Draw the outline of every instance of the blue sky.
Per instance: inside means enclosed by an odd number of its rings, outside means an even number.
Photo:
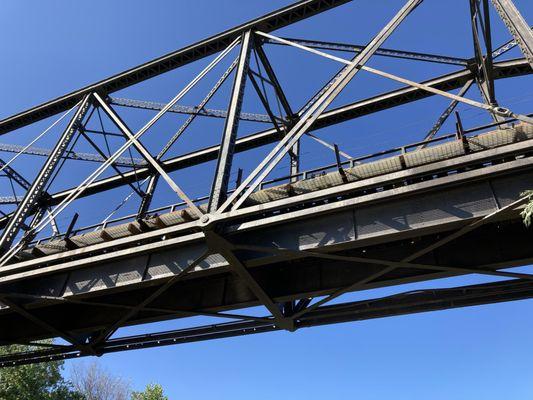
[[[282,332],[109,355],[97,360],[105,367],[129,380],[138,389],[151,382],[161,382],[171,399],[266,399],[277,398],[310,399],[327,397],[374,399],[478,399],[525,398],[533,395],[531,356],[533,352],[527,345],[531,335],[531,301],[517,302],[307,329],[293,333]],[[125,1],[70,2],[63,0],[17,2],[13,0],[0,3],[0,50],[4,62],[0,64],[0,119],[168,52],[290,3],[278,0]],[[437,97],[321,130],[317,134],[355,156],[421,140],[449,101]],[[426,0],[386,43],[386,47],[467,57],[472,55],[471,36],[467,22],[467,0]],[[403,1],[359,0],[277,32],[281,35],[353,43],[366,43],[402,5]],[[271,46],[266,50],[296,109],[341,66],[329,61],[292,49]],[[209,61],[203,61],[116,94],[120,96],[165,102],[174,96]],[[530,113],[533,105],[532,76],[496,83],[496,92],[501,105],[523,113]],[[417,81],[454,70],[458,67],[376,58],[370,64]],[[82,200],[64,213],[59,222],[65,226],[77,209],[85,209],[79,223],[89,223],[105,216],[130,192],[127,187],[101,196],[109,208]],[[339,105],[398,87],[399,85],[361,73],[333,104]],[[224,121],[199,121],[172,155],[217,142]],[[210,183],[213,164],[172,174],[192,197],[204,195]],[[335,161],[332,153],[309,140],[303,144],[303,167],[310,168]],[[70,162],[72,168],[58,179],[55,189],[71,186],[95,168],[95,164]],[[156,133],[176,127],[180,117],[168,116],[142,141],[155,152],[166,140]],[[51,119],[0,138],[1,142],[25,144],[49,123]],[[470,107],[459,107],[466,128],[490,121],[486,114]],[[222,67],[181,103],[190,105],[200,100],[226,67]],[[236,157],[235,165],[249,171],[253,166],[253,160],[269,151],[267,147]],[[151,115],[129,110],[119,110],[133,128],[141,126]],[[41,161],[22,157],[15,166],[30,178]],[[495,46],[506,41],[510,35],[494,13]],[[161,184],[155,205],[169,204],[178,200]],[[533,6],[530,0],[514,0],[529,22],[533,22]],[[471,277],[417,285],[424,288],[473,282]],[[247,90],[243,111],[263,112]],[[213,101],[212,108],[225,108],[227,87]],[[256,130],[258,124],[242,124],[239,135]],[[178,325],[169,321],[149,329],[169,329]],[[54,142],[53,132],[38,145],[45,147]],[[133,200],[119,212],[126,213],[137,208]],[[388,289],[363,294],[377,296],[392,292]],[[479,93],[473,88],[468,96],[479,100]],[[452,124],[447,124],[441,132],[452,132]],[[66,375],[74,362],[67,362]],[[285,174],[284,166],[274,173]],[[403,292],[413,287],[394,288]],[[515,49],[508,57],[520,55]],[[86,145],[78,150],[89,151]]]

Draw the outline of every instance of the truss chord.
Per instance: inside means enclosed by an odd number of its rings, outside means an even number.
[[[468,60],[463,58],[446,56],[434,54],[421,53],[383,48],[379,48],[375,54],[381,56],[396,58],[409,59],[420,61],[463,66],[468,66]],[[365,46],[361,45],[329,42],[296,38],[291,38],[283,37],[282,39],[295,43],[304,45],[308,47],[317,49],[338,51],[354,53],[358,53],[362,51]],[[288,44],[271,38],[267,38],[263,41],[268,44],[281,45],[286,45]]]
[[[52,150],[45,148],[33,147],[29,147],[25,150],[23,146],[3,143],[0,143],[0,151],[25,154],[46,157],[50,155]],[[97,154],[82,152],[75,152],[69,151],[64,154],[62,158],[84,161],[95,162],[105,162],[104,158]],[[126,157],[119,157],[116,162],[116,166],[131,167],[134,165],[141,167],[146,165],[145,161],[135,157],[133,165]],[[93,133],[95,132],[88,129],[84,130],[89,133]]]
[[[168,112],[183,114],[188,114],[192,116],[200,116],[218,118],[226,118],[227,114],[227,110],[208,109],[190,106],[175,105],[168,110]],[[113,97],[109,97],[109,104],[118,106],[142,109],[151,110],[161,110],[165,104],[151,101],[137,100]],[[266,123],[270,122],[269,116],[255,113],[240,112],[239,119],[249,121]]]

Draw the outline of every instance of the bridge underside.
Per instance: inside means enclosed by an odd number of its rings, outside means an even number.
[[[277,303],[325,295],[364,280],[383,270],[383,266],[347,261],[339,261],[314,257],[302,257],[295,260],[279,261],[250,269],[250,274]],[[517,218],[513,221],[505,221],[487,225],[418,259],[417,263],[440,266],[445,270],[447,266],[486,269],[525,265],[533,261],[533,248],[529,245],[533,237],[531,230],[525,229],[522,222]],[[184,316],[179,311],[198,313],[227,311],[261,305],[254,294],[247,288],[247,282],[235,275],[226,267],[218,267],[217,271],[201,277],[185,279],[175,284],[149,306],[153,309],[168,310],[168,312],[141,311],[129,324],[136,324]],[[75,298],[87,302],[82,304],[65,302],[59,304],[55,301],[40,301],[32,307],[27,299],[27,308],[36,316],[61,330],[73,332],[93,332],[108,326],[125,314],[123,309],[112,305],[135,306],[159,288],[166,280],[162,279],[156,284],[131,286],[100,295],[80,295]],[[365,257],[395,261],[400,260],[438,240],[441,236],[454,232],[450,231],[363,247]],[[357,286],[356,290],[362,290],[409,283],[458,275],[457,273],[442,271],[437,272],[412,268],[399,268],[366,283]],[[32,340],[50,336],[47,330],[16,314],[10,313],[1,317],[1,325],[11,327],[2,331],[1,341]],[[12,284],[3,288],[10,293],[29,293],[28,285]],[[362,253],[361,248],[330,252],[326,254],[359,257]],[[240,258],[246,259],[246,254],[237,253]],[[90,302],[101,303],[94,307]]]
[[[285,305],[287,316],[301,312],[298,305],[305,301],[308,308],[289,328],[280,326],[277,319],[267,316],[243,316],[244,320],[189,330],[163,334],[167,344],[276,330],[287,329],[494,302],[529,298],[533,292],[533,282],[518,275],[500,283],[474,286],[459,290],[435,290],[404,294],[392,299],[369,299],[370,303],[360,302],[309,307],[307,299],[424,281],[475,273],[483,275],[495,273],[500,278],[501,268],[526,265],[533,260],[532,231],[524,226],[515,203],[533,181],[533,156],[530,150],[530,139],[467,155],[312,192],[246,208],[235,215],[228,214],[224,227],[214,233],[224,241],[212,240],[210,230],[200,231],[191,228],[195,221],[135,235],[119,240],[113,240],[67,252],[34,258],[11,265],[0,277],[1,293],[26,311],[22,314],[11,308],[0,309],[0,325],[9,329],[0,329],[0,342],[28,342],[53,336],[55,331],[78,337],[94,337],[107,330],[132,310],[136,310],[123,326],[201,315],[220,318],[240,318],[237,311],[265,304],[250,287],[250,279],[258,284],[273,303]],[[93,349],[97,354],[156,344],[153,334],[134,338],[112,339]],[[82,351],[67,345],[61,349],[53,349],[54,357],[77,357]],[[430,247],[471,224],[480,226],[434,248]],[[201,254],[211,254],[191,270],[186,270]],[[250,275],[236,274],[235,263],[244,265]],[[42,351],[33,356],[19,359],[17,363],[32,362]],[[156,294],[149,305],[138,306]],[[225,253],[230,247],[232,251],[229,259]]]
[[[446,271],[447,266],[458,266],[488,271],[506,267],[530,264],[533,260],[533,248],[529,245],[533,239],[533,233],[525,228],[520,220],[516,219],[489,224],[420,258],[419,263],[442,266],[444,270],[439,272],[408,268],[398,268],[375,279],[368,279],[382,271],[383,267],[369,264],[308,257],[274,263],[250,269],[251,275],[277,303],[281,303],[330,294],[351,286],[351,290],[363,290],[430,280],[460,275],[453,271]],[[533,297],[533,284],[530,280],[512,279],[498,282],[445,289],[419,290],[385,297],[318,307],[296,320],[294,329],[342,322],[346,322],[506,301],[521,300]],[[197,315],[206,315],[262,305],[248,288],[247,283],[222,266],[217,273],[198,279],[185,279],[175,284],[150,305],[150,311],[141,310],[127,324],[131,325]],[[99,295],[76,296],[74,302],[19,300],[31,314],[61,331],[69,332],[74,335],[93,334],[107,328],[162,286],[161,282],[156,285],[141,286]],[[223,323],[218,320],[207,325],[169,332],[111,339],[95,350],[100,354],[131,349],[191,342],[280,330],[275,321],[257,319]],[[365,256],[397,261],[455,231],[448,231],[380,244],[365,246]],[[11,313],[0,317],[2,325],[11,327],[2,331],[1,341],[18,343],[50,336],[50,332],[26,318]],[[3,358],[2,366],[16,365],[45,360],[77,357],[84,354],[70,345],[63,348],[38,351],[29,356],[21,355]],[[361,248],[327,253],[345,256],[361,256]],[[18,291],[21,286],[15,284],[9,290]]]
[[[0,150],[18,153],[9,162],[0,161],[0,172],[24,189],[24,196],[0,196],[0,345],[27,344],[29,352],[0,356],[0,367],[281,330],[293,331],[305,327],[533,298],[533,275],[514,268],[533,264],[533,230],[524,227],[521,213],[528,199],[522,193],[533,188],[533,118],[497,102],[494,82],[533,73],[533,32],[510,0],[490,0],[513,37],[493,50],[489,1],[469,1],[468,23],[472,25],[473,53],[471,58],[388,49],[382,45],[423,0],[409,0],[365,46],[274,36],[271,32],[346,3],[351,0],[304,0],[11,117],[0,120],[0,136],[66,111],[61,117],[27,146],[0,143]],[[356,158],[310,132],[421,100],[432,96],[444,97],[451,102],[420,142]],[[272,44],[293,47],[340,64],[337,72],[297,110],[290,103],[264,48]],[[212,55],[208,64],[167,104],[110,96],[116,92]],[[366,65],[375,56],[460,67],[440,76],[416,82]],[[403,86],[340,106],[336,101],[360,71]],[[73,205],[106,208],[115,200],[113,189],[133,190],[101,223],[76,229],[77,211],[68,224],[57,220],[58,215]],[[224,118],[221,141],[200,143],[176,142],[196,118]],[[329,150],[336,164],[301,171],[304,139]],[[207,75],[226,64],[225,70],[198,106],[177,104]],[[124,328],[174,319],[190,328],[135,336],[122,336]],[[31,183],[10,164],[23,153],[46,158]],[[491,123],[466,130],[456,109],[459,103],[482,111]],[[135,133],[112,105],[156,113]],[[86,179],[61,173],[66,161],[100,162]],[[71,112],[53,149],[35,148],[33,144]],[[170,118],[149,144],[144,136],[167,113],[188,114],[177,131]],[[154,209],[151,205],[161,180],[180,203]],[[227,111],[208,107],[208,103],[231,75],[234,85],[221,89],[228,97]],[[257,104],[266,114],[242,112],[247,81],[252,87]],[[192,169],[216,160],[209,183],[197,181]],[[241,154],[236,169],[233,156],[267,145],[273,145],[260,160]],[[491,277],[491,281],[452,288],[466,276]],[[238,136],[241,119],[266,129]],[[453,113],[456,121],[454,133],[436,136]],[[192,200],[186,194],[196,182],[208,196]],[[170,126],[175,133],[157,154],[151,155]],[[138,200],[135,214],[125,215],[122,206],[131,198]],[[385,288],[394,295],[372,298],[365,290]],[[515,48],[519,48],[524,58],[495,60]],[[480,101],[464,97],[473,85],[480,90]],[[412,290],[412,284],[423,284],[434,289]],[[418,116],[400,110],[412,123]],[[366,300],[345,300],[347,293]],[[289,175],[278,172],[286,161]],[[201,316],[206,325],[193,325]],[[102,117],[114,130],[107,132]],[[108,136],[119,139],[110,146]],[[404,129],[395,119],[394,129]]]

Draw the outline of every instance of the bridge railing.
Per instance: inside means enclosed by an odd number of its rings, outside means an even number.
[[[365,162],[376,161],[382,158],[405,154],[419,149],[423,146],[431,147],[433,145],[456,140],[462,140],[462,136],[467,136],[484,130],[513,122],[513,119],[501,122],[497,122],[465,130],[460,133],[456,132],[444,135],[428,140],[421,141],[362,156],[357,157],[346,160],[338,164],[334,163],[328,165],[302,171],[296,174],[287,175],[262,182],[258,188],[258,190],[286,183],[309,179],[332,172],[341,168],[352,168]],[[135,221],[139,216],[135,213],[108,220],[98,223],[76,229],[71,232],[70,236],[80,235],[87,232],[101,230],[117,224]],[[146,212],[143,218],[147,218],[154,217],[160,214],[168,213],[187,208],[188,206],[184,201],[152,209]],[[41,238],[30,243],[30,245],[39,245],[54,240],[60,240],[65,238],[65,233]],[[194,203],[199,205],[208,201],[210,196],[203,196],[192,200]],[[234,189],[228,192],[230,195]]]

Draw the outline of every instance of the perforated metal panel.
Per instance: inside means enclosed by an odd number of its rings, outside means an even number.
[[[362,164],[350,169],[346,170],[346,174],[353,180],[358,180],[377,176],[398,171],[402,169],[400,158],[398,156],[389,158],[373,162]]]
[[[407,167],[414,167],[455,157],[466,154],[462,142],[455,140],[455,141],[443,144],[438,146],[425,148],[423,149],[406,153],[404,157],[405,163]]]
[[[390,203],[382,203],[369,207],[356,210],[357,234],[359,239],[395,233],[458,221],[462,221],[494,211],[497,207],[493,198],[491,190],[487,183],[469,185],[468,190],[461,188],[443,191],[438,193],[412,197]]]

